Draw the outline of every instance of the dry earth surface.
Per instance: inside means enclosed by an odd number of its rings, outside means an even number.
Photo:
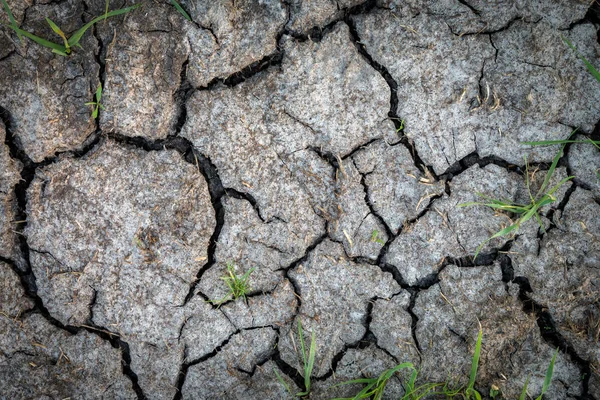
[[[354,394],[359,386],[330,387],[345,380],[374,376],[405,360],[419,366],[421,380],[466,382],[480,322],[484,333],[477,387],[484,395],[496,384],[508,399],[516,399],[529,376],[529,392],[537,397],[555,348],[560,348],[551,389],[544,399],[600,399],[600,152],[590,144],[568,145],[552,180],[576,176],[556,193],[557,201],[541,210],[542,231],[532,219],[515,236],[488,241],[474,263],[477,246],[508,223],[510,217],[483,207],[457,208],[458,204],[478,200],[477,194],[528,203],[526,175],[538,188],[558,148],[525,146],[522,141],[567,138],[576,127],[578,139],[600,139],[600,86],[561,37],[568,38],[591,63],[600,67],[600,8],[589,0],[376,0],[180,0],[194,21],[187,21],[168,1],[148,0],[138,10],[94,25],[71,56],[62,57],[0,26],[0,399],[290,399],[276,372],[296,391],[304,390],[297,326],[301,320],[307,342],[314,331],[317,351],[310,399],[326,399]],[[58,41],[44,19],[48,16],[68,34],[104,11],[105,0],[7,0],[18,23],[29,32]],[[253,268],[247,299],[214,304],[228,294],[223,277],[230,262],[240,275]],[[100,117],[94,120],[88,105],[100,83],[104,88]],[[397,399],[404,394],[401,380],[394,376],[384,398]],[[113,0],[111,9],[133,4],[130,0]]]

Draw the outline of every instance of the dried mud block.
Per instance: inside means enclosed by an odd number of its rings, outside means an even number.
[[[325,221],[330,205],[334,203],[334,187],[332,168],[313,153],[330,153],[341,158],[363,144],[394,131],[391,122],[386,119],[389,106],[389,88],[381,76],[364,61],[353,46],[346,25],[339,24],[319,43],[297,43],[291,40],[284,43],[285,55],[281,72],[269,71],[231,88],[220,87],[209,91],[197,91],[187,103],[188,119],[181,133],[203,154],[208,155],[219,171],[224,186],[250,195],[256,202],[258,216],[247,214],[254,211],[246,204],[243,216],[236,216],[236,212],[228,213],[233,222],[237,217],[242,227],[226,224],[223,237],[227,244],[218,248],[222,273],[226,262],[239,260],[241,264],[255,263],[260,266],[270,262],[270,270],[286,266],[303,255],[306,248],[325,232]],[[246,244],[233,245],[232,234],[239,238],[248,237],[263,244],[249,251]],[[335,62],[329,56],[333,51],[338,55]],[[271,286],[280,279],[272,278]],[[215,278],[221,273],[213,272]]]
[[[363,178],[350,158],[339,163],[339,168],[336,173],[336,193],[335,200],[330,208],[329,229],[330,238],[343,244],[346,254],[350,257],[365,257],[375,261],[388,238],[385,227],[371,211],[365,201],[365,190],[361,183]]]
[[[204,273],[197,288],[214,301],[227,298],[229,291],[226,284],[221,278],[228,275],[227,264],[233,264],[236,276],[241,276],[254,267],[254,271],[249,275],[250,293],[270,292],[281,283],[282,275],[278,270],[286,267],[295,260],[301,257],[304,250],[314,238],[323,225],[310,208],[305,209],[309,221],[314,221],[314,226],[300,219],[302,215],[295,215],[293,220],[284,221],[278,218],[273,218],[269,221],[262,220],[249,201],[225,197],[222,200],[225,212],[225,221],[220,233],[215,256],[216,264]],[[299,227],[307,230],[308,238],[304,238],[299,235]]]
[[[570,24],[584,18],[590,6],[588,0],[565,0],[550,3],[542,0],[525,1],[517,0],[470,0],[462,2],[450,0],[445,0],[433,2],[424,0],[377,0],[378,6],[389,9],[396,14],[412,16],[421,13],[443,16],[455,35],[473,34],[496,31],[500,30],[508,26],[516,20],[521,19],[528,21],[543,21],[550,24],[555,28],[564,29],[569,28]]]
[[[493,34],[461,35],[452,32],[444,16],[422,13],[415,15],[396,15],[390,12],[380,11],[369,15],[355,17],[359,37],[375,60],[386,67],[398,84],[398,115],[405,119],[405,133],[415,144],[421,158],[439,174],[467,155],[476,152],[481,156],[494,155],[516,164],[522,164],[524,154],[531,161],[551,161],[556,151],[550,147],[528,148],[521,145],[522,141],[529,141],[566,138],[570,133],[568,126],[579,126],[589,132],[600,116],[600,110],[595,106],[600,100],[600,92],[594,79],[570,48],[561,39],[562,32],[543,21],[538,23],[515,21],[506,29]],[[580,24],[565,34],[593,64],[598,61],[595,28],[590,24]]]
[[[22,286],[18,276],[7,263],[0,262],[0,318],[10,319],[11,318],[17,319],[22,312],[33,308],[34,302],[25,296],[25,292]]]
[[[195,87],[205,87],[215,79],[224,79],[273,54],[277,51],[277,40],[286,22],[287,12],[282,3],[278,1],[271,1],[245,0],[232,2],[227,0],[206,1],[200,0],[188,0],[182,2],[197,25],[188,24],[187,35],[191,50],[189,61],[187,77]]]
[[[279,89],[282,99],[278,109],[303,125],[310,127],[310,141],[311,145],[341,157],[349,154],[358,147],[378,138],[386,136],[395,137],[395,129],[388,117],[390,98],[390,89],[383,77],[365,61],[357,51],[350,37],[350,33],[346,24],[338,22],[319,44],[310,41],[299,43],[288,38],[283,44],[284,56]]]
[[[421,14],[414,17],[399,17],[383,11],[372,15],[356,17],[356,24],[360,39],[374,59],[386,67],[398,84],[398,101],[397,114],[405,120],[405,133],[414,143],[420,155],[427,164],[432,166],[436,173],[440,173],[457,161],[476,150],[475,134],[480,132],[481,120],[489,119],[488,113],[478,119],[478,113],[469,114],[471,100],[479,95],[479,80],[485,60],[493,58],[494,50],[486,36],[471,36],[460,38],[453,35],[443,18]]]
[[[17,227],[16,222],[17,201],[14,188],[21,178],[20,171],[22,167],[21,163],[11,158],[8,147],[5,143],[7,133],[4,124],[0,120],[0,257],[16,260],[19,256],[17,235],[15,232]]]
[[[15,51],[18,45],[18,40],[16,35],[13,35],[13,31],[7,28],[1,27],[0,32],[3,30],[7,33],[0,34],[0,66],[1,64],[2,60]],[[18,25],[21,26],[23,19],[25,10],[33,4],[33,0],[7,0],[7,3]],[[3,11],[0,15],[0,21],[6,24],[10,24],[11,21],[2,8]]]
[[[364,378],[377,378],[385,371],[396,366],[399,362],[372,344],[371,344],[363,348],[363,347],[348,349],[337,363],[337,367],[335,373],[330,377],[323,381],[315,381],[311,383],[311,396],[320,399],[347,398],[352,398],[364,388],[364,385],[358,384],[347,384],[334,387],[335,385],[352,380]],[[388,399],[400,399],[405,393],[402,387],[402,381],[408,377],[407,370],[403,370],[391,377],[386,384],[383,398]]]
[[[0,347],[9,350],[0,355],[0,392],[8,398],[67,398],[76,394],[83,399],[105,398],[124,399],[136,399],[131,382],[122,372],[121,350],[112,347],[110,343],[89,332],[81,331],[75,335],[51,326],[40,314],[30,314],[22,321],[7,320],[4,316],[0,316]]]
[[[518,398],[527,378],[529,377],[528,392],[537,396],[541,391],[546,371],[554,352],[552,345],[544,342],[534,316],[522,312],[523,306],[518,299],[518,287],[501,282],[502,273],[498,264],[490,267],[461,268],[451,265],[439,274],[440,282],[418,295],[413,311],[418,317],[416,335],[422,353],[421,374],[423,380],[445,382],[450,380],[458,384],[465,384],[468,380],[480,322],[482,327],[483,337],[477,380],[477,386],[484,388],[498,386],[506,398]],[[582,389],[579,370],[564,353],[559,353],[555,365],[551,391],[545,395],[550,399],[563,399],[578,395]]]
[[[190,51],[189,45],[185,37],[184,26],[185,20],[171,4],[152,4],[152,13],[145,7],[139,8],[129,13],[123,25],[118,28],[107,46],[105,87],[102,96],[102,102],[107,110],[100,111],[100,126],[105,131],[113,131],[126,136],[147,138],[153,140],[159,139],[175,133],[175,126],[180,113],[178,101],[182,101],[176,94],[181,82],[181,71]]]
[[[247,394],[252,393],[260,396],[255,398],[273,399],[278,398],[285,398],[285,388],[278,382],[275,374],[270,370],[262,371],[258,374],[272,374],[271,382],[259,376],[254,377],[256,370],[270,358],[275,349],[277,332],[272,327],[264,327],[255,329],[243,330],[233,335],[216,350],[215,354],[205,360],[200,360],[189,367],[182,391],[183,399],[238,399],[249,398]]]
[[[600,274],[598,270],[600,263],[600,222],[598,218],[600,207],[589,191],[577,188],[571,195],[556,228],[549,231],[542,239],[538,248],[524,246],[522,240],[517,240],[513,246],[515,254],[511,255],[515,275],[527,278],[532,291],[529,295],[536,302],[546,309],[552,317],[559,333],[572,345],[581,358],[590,361],[592,365],[600,365],[599,327],[600,321],[600,308],[598,302],[600,294]]]
[[[38,293],[51,314],[64,324],[79,325],[92,323],[119,334],[131,347],[132,367],[149,397],[168,398],[173,397],[184,345],[179,339],[184,322],[193,316],[213,323],[212,330],[199,340],[184,344],[193,351],[195,345],[204,352],[212,351],[213,342],[218,343],[230,333],[231,327],[221,313],[202,301],[193,301],[182,307],[202,260],[206,260],[208,243],[215,227],[215,218],[205,180],[195,167],[186,163],[176,151],[149,152],[120,146],[112,142],[105,142],[81,159],[64,158],[58,162],[38,170],[28,192],[28,225],[25,233],[31,250],[31,264],[37,279]]]
[[[0,280],[3,284],[0,288],[0,350],[0,393],[7,398],[65,398],[77,394],[79,398],[91,399],[105,397],[119,399],[136,399],[130,380],[122,372],[122,359],[120,350],[112,347],[110,343],[93,334],[82,330],[75,335],[55,327],[38,314],[30,313],[21,319],[21,314],[33,307],[33,301],[26,297],[16,274],[5,263],[0,263]]]
[[[290,20],[286,26],[293,32],[301,34],[311,34],[311,30],[315,29],[319,30],[337,19],[341,19],[349,8],[357,6],[364,2],[363,0],[342,0],[338,1],[326,0],[293,0],[289,2],[290,16]]]
[[[557,146],[536,147],[522,146],[521,141],[532,141],[566,139],[571,133],[571,126],[576,126],[587,132],[591,132],[600,117],[600,109],[596,106],[600,101],[600,90],[598,83],[585,67],[575,52],[566,45],[561,34],[575,44],[580,52],[593,63],[597,65],[600,61],[599,53],[600,47],[596,42],[596,28],[590,24],[577,25],[568,32],[559,31],[544,23],[527,23],[517,20],[509,29],[491,35],[490,40],[497,49],[496,61],[485,64],[481,85],[499,99],[500,106],[490,117],[494,124],[486,129],[489,134],[477,134],[477,149],[480,156],[494,155],[516,164],[523,164],[523,159],[526,155],[528,161],[551,161],[557,152]]]
[[[376,212],[382,217],[395,235],[410,220],[414,219],[427,207],[431,198],[442,194],[444,190],[444,183],[437,180],[430,174],[424,174],[416,167],[408,150],[402,145],[389,146],[383,141],[378,141],[357,152],[353,158],[359,170],[363,175],[368,191],[369,200]]]
[[[182,135],[188,138],[201,153],[208,155],[217,168],[224,186],[250,195],[256,202],[260,215],[248,203],[244,204],[237,200],[232,201],[232,212],[226,213],[226,223],[222,234],[224,246],[219,246],[219,252],[225,252],[220,260],[224,264],[230,261],[243,261],[240,253],[246,252],[245,257],[250,257],[244,264],[257,262],[261,264],[272,262],[269,269],[275,269],[289,261],[300,257],[304,251],[324,230],[324,223],[314,211],[311,198],[302,184],[295,179],[273,142],[278,139],[269,130],[265,106],[269,107],[269,95],[262,86],[256,87],[245,82],[233,88],[196,92],[188,103],[188,117]],[[241,243],[235,248],[231,248],[233,239],[246,236],[267,246],[258,246]],[[290,135],[306,133],[290,131]]]
[[[85,102],[92,101],[93,93],[98,85],[98,76],[99,66],[95,58],[98,48],[96,39],[88,31],[81,41],[83,49],[75,48],[70,56],[64,57],[52,53],[51,49],[43,47],[25,37],[14,53],[0,62],[0,87],[9,89],[0,91],[0,105],[7,110],[11,117],[12,131],[21,147],[33,161],[38,162],[59,152],[78,149],[95,130],[95,123],[91,116],[90,106],[85,106]],[[44,18],[49,17],[66,32],[72,32],[81,27],[81,18],[84,11],[82,2],[63,2],[59,4],[39,5],[29,7],[26,19],[20,27],[44,38],[56,37]],[[10,34],[15,43],[20,43],[16,35]]]
[[[288,272],[301,298],[300,317],[305,334],[305,340],[310,344],[310,332],[315,332],[317,352],[314,374],[317,377],[322,376],[330,369],[333,357],[349,345],[357,344],[366,332],[365,322],[368,314],[369,302],[377,298],[388,298],[401,289],[389,273],[383,273],[378,267],[349,261],[345,255],[342,246],[329,240],[325,240],[312,251],[305,262]],[[282,329],[279,345],[282,359],[298,370],[302,370],[294,342],[298,343],[297,321]]]
[[[568,160],[572,173],[576,177],[576,181],[582,182],[586,187],[590,188],[594,196],[600,197],[600,152],[592,143],[574,143],[569,149]],[[580,140],[586,140],[579,136],[574,138]]]
[[[406,227],[398,237],[393,241],[385,258],[385,262],[395,266],[409,285],[415,284],[437,271],[448,257],[457,258],[474,255],[478,247],[491,236],[511,223],[507,216],[497,214],[488,207],[480,206],[458,207],[460,204],[483,200],[476,193],[481,193],[491,198],[500,199],[515,200],[523,185],[521,177],[498,166],[491,164],[483,168],[474,165],[456,177],[449,183],[451,195],[445,195],[434,202],[430,210],[413,224]],[[501,247],[510,238],[500,237],[485,244],[481,250],[482,254],[492,249]]]
[[[372,313],[372,320],[370,326],[371,330],[377,339],[377,345],[387,351],[400,362],[410,362],[417,366],[419,362],[419,352],[413,339],[412,334],[413,319],[407,310],[410,304],[410,295],[406,290],[389,299],[377,299],[374,303]]]

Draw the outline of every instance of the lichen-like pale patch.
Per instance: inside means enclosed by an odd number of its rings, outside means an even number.
[[[475,165],[453,179],[450,183],[451,196],[445,195],[434,202],[431,209],[413,224],[406,227],[390,246],[385,261],[395,266],[408,284],[413,284],[437,271],[447,257],[457,258],[475,254],[477,247],[495,233],[511,223],[507,216],[495,213],[489,208],[482,206],[457,207],[461,204],[483,199],[476,194],[481,193],[489,197],[497,199],[515,200],[522,187],[522,177],[492,164],[482,168]],[[482,247],[482,252],[502,246],[509,238],[497,238]]]
[[[600,349],[597,345],[599,338],[598,328],[600,321],[600,311],[598,300],[600,293],[600,275],[598,270],[600,263],[600,222],[598,218],[600,207],[588,191],[577,188],[571,195],[562,215],[557,221],[558,226],[547,233],[538,245],[519,238],[513,247],[514,255],[511,255],[516,276],[527,277],[533,291],[530,296],[549,311],[557,325],[559,332],[571,343],[582,358],[589,359],[594,365],[600,365]]]
[[[104,142],[82,159],[65,158],[59,162],[38,170],[28,192],[28,225],[25,233],[31,249],[31,264],[37,278],[38,293],[51,313],[64,324],[79,325],[93,323],[118,333],[131,347],[133,364],[141,383],[161,398],[172,396],[183,352],[179,328],[191,317],[213,321],[213,328],[201,341],[186,343],[188,347],[205,347],[201,352],[211,352],[213,339],[229,334],[230,326],[221,314],[202,301],[189,303],[187,307],[181,307],[198,270],[207,256],[208,243],[215,226],[214,211],[211,205],[206,183],[195,167],[187,163],[174,151],[149,152],[121,147],[111,142]]]
[[[245,0],[232,2],[228,0],[202,1],[189,0],[184,3],[189,11],[191,16],[199,26],[188,24],[187,34],[191,49],[187,76],[195,87],[206,86],[214,79],[223,79],[275,53],[277,49],[277,39],[287,19],[287,13],[282,3],[278,1],[265,1]]]
[[[384,273],[376,266],[348,261],[341,245],[326,239],[312,251],[307,260],[289,273],[296,285],[302,300],[299,317],[306,332],[315,332],[316,338],[317,352],[320,356],[316,359],[314,376],[322,376],[330,369],[333,357],[348,345],[357,343],[366,333],[365,325],[367,314],[368,302],[375,298],[388,298],[401,289],[389,273]],[[283,330],[279,344],[281,358],[296,368],[301,369],[292,339],[297,343],[297,321]]]
[[[183,31],[184,18],[171,5],[154,4],[151,14],[147,9],[141,8],[130,13],[108,46],[105,84],[101,102],[107,110],[101,110],[101,128],[105,131],[113,131],[126,136],[139,136],[151,139],[163,138],[173,133],[179,113],[179,104],[175,94],[180,84],[182,68],[190,50]]]
[[[359,35],[368,52],[389,71],[398,84],[398,115],[405,120],[405,132],[414,142],[421,158],[439,174],[470,153],[477,152],[480,156],[495,155],[515,164],[522,164],[524,154],[534,161],[550,161],[556,149],[545,147],[532,150],[520,145],[524,141],[567,138],[571,130],[568,126],[579,126],[589,132],[600,116],[600,112],[596,106],[600,100],[597,84],[573,51],[561,40],[561,33],[570,38],[593,63],[598,61],[595,28],[589,24],[578,25],[568,32],[562,32],[545,22],[514,21],[507,29],[491,34],[459,35],[451,31],[443,14],[397,15],[386,10],[355,18]]]
[[[92,88],[97,88],[99,65],[95,62],[94,53],[98,51],[96,39],[88,33],[80,43],[85,50],[78,49],[69,57],[56,56],[50,49],[41,46],[25,38],[23,47],[11,56],[0,62],[0,87],[9,89],[0,91],[0,105],[8,111],[12,118],[13,133],[18,139],[25,151],[33,161],[39,162],[57,152],[73,150],[81,147],[88,136],[94,132],[95,124],[91,116],[91,110],[84,103],[92,100]],[[79,28],[83,11],[83,2],[72,2],[59,5],[41,5],[29,7],[26,20],[21,27],[43,37],[56,37],[45,21],[44,17],[49,17],[67,33]]]
[[[545,373],[555,350],[542,339],[534,316],[525,314],[518,298],[518,288],[513,285],[506,286],[501,280],[501,271],[498,265],[491,267],[460,268],[450,265],[439,275],[440,283],[419,294],[413,311],[419,318],[416,335],[420,345],[422,358],[421,375],[429,381],[445,381],[451,379],[464,384],[468,381],[469,372],[480,322],[483,330],[483,339],[477,382],[482,387],[498,386],[506,398],[517,398],[529,376],[529,393],[540,393]],[[555,400],[567,398],[581,391],[581,383],[578,369],[564,354],[559,353],[554,371],[553,382],[562,382],[553,386],[547,397]]]
[[[15,185],[19,182],[21,165],[18,161],[13,160],[10,156],[8,147],[4,144],[6,137],[6,132],[4,124],[0,120],[0,256],[15,260],[18,256],[18,243],[16,233],[16,198],[14,190]]]

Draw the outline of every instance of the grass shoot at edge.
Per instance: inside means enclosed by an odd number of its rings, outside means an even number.
[[[84,34],[96,23],[111,17],[127,13],[141,6],[141,4],[134,5],[129,7],[111,11],[95,18],[76,31],[67,40],[66,36],[58,26],[48,18],[45,19],[54,32],[62,38],[64,42],[63,45],[50,41],[35,35],[18,27],[7,4],[6,0],[2,0],[5,11],[8,13],[11,23],[7,24],[2,22],[0,24],[5,26],[15,31],[19,37],[24,36],[45,47],[52,49],[53,53],[65,56],[71,54],[71,47],[77,47],[81,48],[80,41]]]
[[[298,318],[298,334],[301,346],[302,359],[304,376],[304,382],[305,390],[297,393],[294,395],[290,387],[283,379],[276,369],[274,369],[275,374],[280,383],[282,384],[290,395],[294,397],[305,397],[310,394],[311,386],[311,377],[316,355],[316,338],[314,330],[311,335],[311,341],[308,354],[307,356],[301,321]]]

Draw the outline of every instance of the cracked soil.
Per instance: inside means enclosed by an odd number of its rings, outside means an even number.
[[[419,367],[422,381],[467,381],[479,325],[483,328],[483,345],[476,388],[486,395],[493,384],[509,399],[517,399],[527,378],[531,395],[538,395],[555,348],[559,348],[552,386],[545,399],[600,399],[600,151],[589,144],[568,144],[551,181],[576,176],[555,193],[557,200],[540,211],[544,231],[531,219],[514,236],[491,239],[474,261],[476,247],[515,218],[484,207],[456,207],[485,196],[528,203],[527,175],[536,191],[559,148],[523,146],[524,141],[566,139],[576,127],[578,139],[600,139],[600,85],[562,38],[567,38],[594,66],[600,66],[600,7],[588,0],[367,0],[180,0],[193,20],[188,22],[168,1],[146,0],[140,9],[95,25],[69,57],[61,57],[0,25],[0,399],[290,399],[276,372],[296,392],[304,390],[297,326],[301,321],[307,342],[314,331],[317,349],[310,399],[352,396],[358,386],[331,386],[347,380],[374,376],[406,360]],[[104,11],[105,0],[7,0],[20,27],[39,36],[57,39],[44,20],[46,16],[70,33]],[[230,262],[240,275],[254,267],[246,298],[214,304],[229,293],[222,279]],[[104,88],[99,118],[93,119],[88,105],[100,83]],[[391,379],[384,398],[397,399],[405,393],[400,378]],[[111,1],[114,9],[134,4],[131,0]]]

